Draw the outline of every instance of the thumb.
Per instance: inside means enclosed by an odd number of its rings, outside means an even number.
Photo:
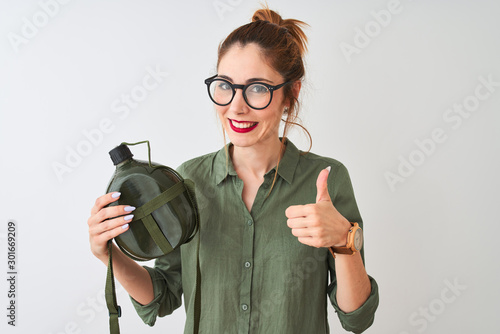
[[[321,171],[318,176],[316,184],[317,188],[316,204],[317,203],[323,201],[331,201],[331,199],[328,192],[327,183],[328,176],[331,169],[331,165]]]

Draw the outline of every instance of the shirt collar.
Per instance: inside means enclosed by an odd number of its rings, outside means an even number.
[[[278,169],[278,175],[290,184],[292,183],[295,171],[299,160],[300,152],[296,146],[288,139],[285,142],[286,145],[285,152],[282,159],[280,161]],[[228,175],[237,176],[235,169],[229,154],[229,149],[232,143],[229,143],[216,153],[213,165],[216,185],[219,185]],[[277,168],[275,167],[265,175],[272,173]],[[227,165],[226,162],[226,156],[227,158]]]

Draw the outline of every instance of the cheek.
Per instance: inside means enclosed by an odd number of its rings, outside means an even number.
[[[215,109],[217,115],[221,121],[222,121],[225,114],[226,114],[227,108],[227,107],[216,106]]]
[[[280,125],[281,119],[281,113],[277,110],[273,110],[275,111],[267,116],[269,117],[266,117],[266,122],[268,125],[270,127],[274,129],[278,129]]]
[[[281,115],[280,113],[276,119],[276,128],[280,129],[279,128],[281,123]]]

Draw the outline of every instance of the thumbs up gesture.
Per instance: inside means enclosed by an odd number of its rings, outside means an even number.
[[[324,169],[319,173],[316,184],[317,190],[316,203],[310,204],[289,206],[284,213],[288,219],[287,224],[291,229],[293,235],[297,237],[299,242],[310,246],[317,247],[346,246],[347,234],[351,226],[348,220],[339,213],[334,206],[329,195],[327,185],[327,181],[330,170],[330,167]]]

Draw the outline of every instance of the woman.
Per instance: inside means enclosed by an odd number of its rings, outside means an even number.
[[[304,74],[303,57],[307,40],[301,28],[305,23],[295,20],[282,20],[278,14],[266,8],[255,12],[252,22],[233,31],[219,47],[217,74],[205,82],[224,130],[231,142],[219,151],[187,161],[177,169],[183,176],[194,181],[200,213],[200,231],[192,242],[157,260],[154,268],[142,267],[119,251],[115,245],[113,261],[115,276],[129,293],[140,316],[149,325],[154,325],[157,317],[169,314],[180,306],[183,292],[187,314],[185,333],[191,333],[193,328],[197,238],[200,238],[201,298],[200,333],[328,333],[327,296],[335,309],[344,328],[357,333],[363,331],[372,324],[378,301],[378,284],[365,272],[362,250],[350,255],[329,253],[329,248],[346,246],[353,222],[362,223],[346,168],[337,160],[301,152],[286,137],[286,130],[295,123],[298,111],[298,99]],[[127,230],[135,208],[123,205],[106,208],[107,204],[117,200],[119,193],[109,193],[97,199],[88,222],[92,253],[103,262],[107,263],[107,241]],[[284,134],[280,139],[279,128],[283,117],[285,124]],[[131,215],[112,219],[126,213]]]

